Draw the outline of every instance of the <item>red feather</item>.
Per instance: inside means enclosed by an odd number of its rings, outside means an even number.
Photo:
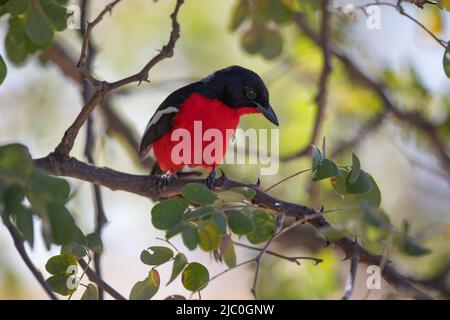
[[[156,160],[162,170],[167,170],[174,172],[181,170],[186,164],[190,167],[201,166],[210,170],[216,165],[221,162],[226,153],[229,141],[232,136],[226,134],[229,128],[234,133],[239,123],[240,116],[246,114],[257,113],[256,108],[249,107],[235,108],[228,106],[216,99],[209,99],[199,94],[195,93],[185,100],[180,109],[173,119],[173,127],[171,131],[153,143],[153,148]],[[203,150],[212,142],[203,140],[197,145],[201,146],[201,150],[195,150],[194,145],[194,121],[201,121],[202,128],[201,137],[206,130],[211,129],[218,129],[222,134],[222,143],[223,149],[220,155],[222,155],[218,162],[212,164],[203,158]],[[179,164],[174,162],[172,158],[172,149],[181,142],[172,140],[172,133],[178,129],[185,129],[190,133],[191,139],[191,152],[190,161],[186,161]]]

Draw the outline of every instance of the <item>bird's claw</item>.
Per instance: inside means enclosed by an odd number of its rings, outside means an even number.
[[[213,189],[214,187],[214,182],[216,178],[216,172],[214,168],[209,174],[206,179],[206,185],[209,189]]]
[[[172,181],[176,179],[176,177],[173,173],[169,172],[165,173],[166,174],[161,175],[158,181],[158,186],[162,189],[166,188]]]

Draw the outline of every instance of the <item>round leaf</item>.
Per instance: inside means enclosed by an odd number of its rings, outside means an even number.
[[[167,230],[172,228],[182,221],[183,217],[185,211],[188,206],[186,202],[179,198],[172,198],[161,202],[154,206],[152,210],[152,222],[156,229]]]
[[[98,291],[96,286],[90,283],[89,283],[86,288],[86,289],[81,298],[81,300],[99,300],[99,298]]]
[[[251,233],[247,234],[247,238],[249,242],[253,244],[257,244],[262,243],[268,240],[272,235],[274,231],[275,227],[275,223],[274,219],[272,215],[266,212],[261,210],[257,210],[253,215],[255,224],[255,228]]]
[[[55,275],[70,275],[74,272],[72,271],[71,271],[69,267],[74,266],[76,266],[71,268],[77,268],[77,262],[75,258],[71,256],[67,255],[58,255],[50,258],[47,262],[45,266],[45,268],[50,274]]]
[[[339,174],[339,170],[334,162],[328,159],[322,159],[319,163],[317,167],[317,169],[314,173],[312,180],[314,181],[318,181],[324,179],[336,176]]]
[[[52,290],[53,291],[61,295],[65,296],[69,296],[75,292],[77,288],[75,284],[75,280],[73,277],[61,275],[54,275],[47,279],[46,282]]]
[[[183,224],[182,229],[182,238],[183,242],[185,245],[189,250],[193,250],[197,247],[198,241],[198,230],[197,225],[191,222]]]
[[[228,223],[232,232],[238,235],[244,235],[248,234],[252,232],[254,228],[254,222],[252,218],[248,215],[245,215],[239,212],[233,211],[228,216]]]
[[[201,263],[193,262],[188,265],[184,270],[182,274],[182,282],[184,287],[188,290],[195,292],[200,290],[208,284],[209,280],[209,273],[207,269]]]
[[[87,245],[89,249],[96,253],[101,253],[103,250],[103,245],[101,237],[96,233],[92,233],[86,236]]]
[[[189,183],[183,187],[181,193],[184,198],[190,202],[194,204],[203,205],[208,205],[213,203],[216,199],[215,195],[205,185],[197,183]]]
[[[27,10],[25,26],[26,33],[32,42],[38,45],[49,45],[53,37],[53,29],[49,21],[45,15],[43,10],[39,2],[32,1]]]
[[[347,178],[346,184],[346,188],[349,194],[363,194],[368,192],[372,190],[373,186],[368,174],[365,171],[361,170],[359,175],[357,179],[354,183],[350,183],[349,178]]]
[[[144,264],[157,266],[162,264],[170,260],[173,256],[173,252],[170,248],[159,246],[153,246],[148,249],[149,250],[153,252],[151,253],[146,250],[142,250],[140,257],[141,260]]]
[[[213,220],[209,219],[200,221],[199,226],[198,239],[198,243],[201,249],[205,251],[212,251],[218,249],[221,239],[221,235]]]
[[[133,287],[130,293],[130,300],[148,300],[152,298],[157,292],[159,288],[160,284],[160,279],[158,271],[156,269],[152,269],[149,273],[148,277],[142,281],[137,282]]]

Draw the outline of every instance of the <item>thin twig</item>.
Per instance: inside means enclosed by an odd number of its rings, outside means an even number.
[[[281,184],[303,173],[310,171],[311,170],[310,168],[308,169],[302,170],[291,175],[277,182],[266,189],[265,192],[267,192],[271,190]]]
[[[272,242],[274,241],[275,237],[282,227],[283,225],[285,214],[284,212],[280,212],[280,214],[276,222],[275,228],[271,237],[265,244],[258,255],[255,259],[256,264],[256,268],[252,288],[251,286],[251,291],[256,301],[258,298],[256,292],[259,276],[260,270],[260,266],[262,259],[264,255],[267,251]]]
[[[95,273],[95,271],[91,269],[83,259],[80,259],[78,262],[81,267],[86,270],[86,274],[90,281],[94,282],[95,283],[106,292],[111,295],[111,296],[117,300],[126,300],[126,298],[124,297],[114,289]]]
[[[66,131],[61,141],[54,151],[61,157],[68,158],[80,129],[87,120],[92,112],[99,104],[103,102],[105,97],[111,92],[128,84],[135,82],[147,81],[149,71],[157,64],[164,59],[172,57],[175,44],[180,34],[180,27],[177,18],[181,6],[185,0],[177,0],[174,11],[170,16],[172,21],[172,30],[167,44],[163,46],[160,52],[145,65],[142,70],[134,75],[125,78],[111,83],[104,81],[99,81],[93,78],[90,74],[86,74],[86,61],[89,36],[92,30],[102,19],[104,15],[112,9],[113,5],[117,4],[121,0],[116,0],[106,7],[95,20],[87,25],[85,36],[83,42],[82,52],[80,57],[79,66],[86,79],[92,83],[95,89],[95,93],[89,101],[84,106],[72,125]]]
[[[17,232],[15,228],[10,221],[8,217],[6,217],[4,211],[2,214],[0,211],[0,216],[2,216],[4,224],[8,230],[12,238],[17,251],[28,268],[44,290],[46,292],[50,299],[54,300],[58,300],[58,299],[49,286],[46,282],[41,273],[37,269],[34,265],[27,253],[24,245],[24,241],[21,235]]]
[[[301,265],[300,264],[299,260],[313,260],[316,265],[324,261],[322,260],[324,259],[314,258],[316,257],[300,256],[287,256],[270,250],[266,250],[266,254],[286,260],[290,262],[296,263],[297,265]],[[248,249],[261,252],[264,249],[262,248],[252,246],[242,243],[234,241],[233,240],[234,245],[242,247]]]

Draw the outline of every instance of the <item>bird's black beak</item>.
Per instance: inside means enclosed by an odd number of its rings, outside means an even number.
[[[264,106],[256,102],[254,102],[257,107],[257,109],[260,113],[264,115],[265,118],[275,125],[278,126],[279,124],[277,117],[274,110],[273,109],[270,105]]]

